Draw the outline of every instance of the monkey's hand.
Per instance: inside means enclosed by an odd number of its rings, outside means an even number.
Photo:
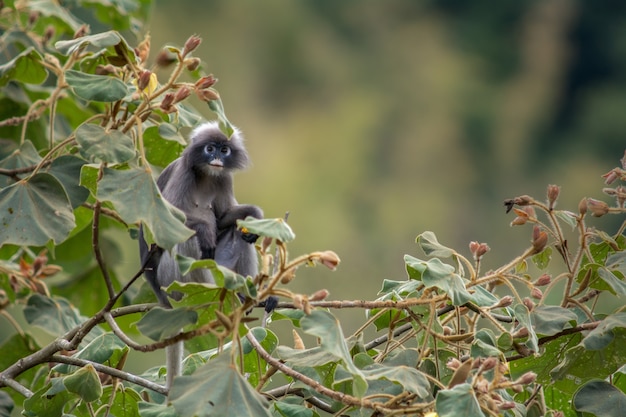
[[[245,227],[241,229],[241,238],[246,242],[250,244],[254,244],[259,237],[259,235],[251,233],[249,233],[247,229]]]
[[[261,306],[263,306],[266,313],[272,313],[275,308],[277,307],[278,303],[278,298],[274,296],[269,296],[268,298],[260,303]]]

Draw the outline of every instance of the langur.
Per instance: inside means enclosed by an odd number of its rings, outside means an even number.
[[[262,219],[263,213],[259,207],[252,205],[240,205],[234,197],[233,184],[233,172],[246,167],[250,161],[241,136],[237,129],[229,140],[221,131],[216,123],[211,122],[200,125],[191,134],[191,143],[183,152],[181,156],[166,167],[159,176],[157,183],[163,197],[187,215],[185,225],[196,232],[190,239],[175,246],[173,252],[197,259],[214,259],[217,263],[245,276],[255,276],[258,271],[256,251],[253,244],[258,236],[239,231],[236,222],[249,216]],[[146,278],[162,306],[172,308],[167,295],[163,289],[175,281],[214,283],[211,273],[205,269],[197,269],[182,277],[177,264],[170,253],[154,245],[149,248],[140,229],[139,239],[141,260]],[[183,347],[181,342],[170,346],[166,349],[167,387],[170,388],[174,377],[181,373]]]

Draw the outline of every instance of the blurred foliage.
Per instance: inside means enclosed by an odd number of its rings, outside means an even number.
[[[198,2],[188,2],[189,17],[177,22],[177,10],[186,3],[157,4],[151,37],[143,35],[151,1],[104,2],[83,0],[66,7],[47,1],[6,1],[0,10],[2,57],[0,68],[2,153],[0,157],[0,313],[4,328],[0,349],[0,417],[19,411],[29,417],[116,415],[170,416],[249,415],[273,416],[366,415],[466,416],[614,415],[626,400],[623,365],[626,360],[625,268],[626,154],[610,172],[602,158],[623,152],[623,143],[612,142],[622,129],[611,121],[621,100],[612,85],[594,86],[584,104],[559,101],[566,93],[577,96],[604,75],[619,54],[598,54],[598,64],[586,79],[571,51],[576,45],[585,57],[585,40],[610,38],[617,33],[605,28],[589,35],[587,3],[560,0],[491,6],[485,1],[397,2],[211,3],[198,14]],[[193,104],[200,104],[226,133],[233,132],[229,119],[244,127],[254,159],[260,161],[254,175],[242,175],[238,195],[265,208],[271,219],[244,221],[241,226],[258,235],[261,272],[255,277],[243,277],[208,260],[181,259],[181,268],[210,268],[217,284],[175,283],[169,288],[183,295],[170,310],[156,307],[146,285],[135,284],[142,271],[135,259],[137,228],[141,222],[157,244],[167,249],[189,237],[180,212],[162,200],[152,172],[170,163],[184,147],[187,131],[203,119]],[[185,339],[184,373],[167,389],[161,367],[133,370],[129,352],[149,352]],[[516,191],[554,174],[578,187],[570,196],[557,185],[548,185],[545,201]],[[299,269],[317,264],[336,270],[340,260],[335,252],[299,248],[321,242],[346,253],[340,277],[325,284],[326,274]],[[251,327],[250,310],[271,295],[282,302],[262,326]],[[611,203],[586,196],[584,184],[598,185],[601,171]],[[176,38],[169,28],[193,29],[193,18],[209,36]],[[515,243],[502,228],[514,214],[510,225],[531,232]],[[228,119],[206,62],[223,80],[219,91],[228,99]],[[337,319],[335,312],[350,309],[361,315],[355,325]],[[620,21],[602,7],[594,16],[603,23]],[[557,139],[554,146],[537,145],[543,136]],[[491,232],[505,240],[482,243]],[[608,219],[607,227],[592,227],[597,218]],[[281,325],[290,331],[294,342],[280,335]],[[403,239],[422,250],[405,249]]]
[[[472,240],[487,240],[496,249],[492,256],[493,268],[523,249],[514,232],[501,226],[507,221],[501,203],[506,197],[526,192],[540,193],[548,182],[562,185],[562,204],[576,204],[581,195],[598,196],[593,176],[610,168],[615,155],[622,153],[625,127],[621,111],[626,90],[624,77],[626,28],[624,3],[565,0],[509,2],[446,0],[355,1],[208,1],[200,6],[189,0],[174,3],[157,0],[149,27],[155,45],[183,43],[188,32],[201,34],[206,40],[199,50],[220,80],[220,91],[228,97],[227,108],[231,120],[243,130],[255,165],[237,178],[237,195],[263,207],[268,214],[279,217],[289,210],[291,223],[301,238],[292,245],[297,253],[320,246],[333,248],[342,256],[344,272],[363,282],[337,282],[335,277],[314,277],[295,284],[307,291],[332,284],[336,298],[365,297],[376,289],[378,279],[403,276],[401,254],[413,252],[415,231],[431,229],[452,245],[461,246]],[[596,224],[614,230],[619,224],[609,219]],[[272,192],[258,185],[272,183]]]

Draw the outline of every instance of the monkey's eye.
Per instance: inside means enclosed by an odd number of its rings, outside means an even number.
[[[230,147],[226,146],[222,146],[220,150],[221,154],[225,155],[223,156],[227,156],[229,155],[231,151]]]
[[[215,152],[216,148],[214,145],[210,144],[208,145],[206,145],[204,150],[205,150],[206,153],[211,154]]]

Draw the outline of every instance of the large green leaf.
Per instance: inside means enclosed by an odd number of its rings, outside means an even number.
[[[454,250],[447,247],[439,243],[435,234],[431,231],[427,231],[417,236],[416,241],[427,256],[440,257],[446,258],[456,254]]]
[[[528,331],[528,338],[527,343],[528,348],[536,352],[538,351],[538,339],[535,332],[530,315],[528,308],[522,304],[518,304],[514,306],[514,310],[515,316],[521,325],[525,327]]]
[[[41,159],[35,147],[31,141],[26,140],[19,148],[10,153],[10,154],[0,161],[0,168],[11,170],[20,168],[31,167],[39,163]],[[15,180],[7,176],[0,176],[0,189],[15,183]]]
[[[73,208],[76,208],[86,201],[89,195],[89,190],[80,185],[80,175],[81,169],[85,162],[84,160],[72,155],[64,155],[54,159],[47,172],[52,175],[61,183],[67,194]]]
[[[452,389],[442,390],[437,393],[436,400],[436,410],[439,417],[485,417],[475,396],[471,385],[466,383],[455,385]]]
[[[225,353],[212,360],[193,374],[189,376],[181,376],[176,378],[170,391],[169,399],[173,405],[179,417],[242,416],[270,417],[267,401],[244,379],[230,362],[230,353]]]
[[[122,43],[126,50],[131,51],[123,37],[116,31],[106,31],[108,32],[98,33],[93,35],[85,36],[70,40],[59,41],[55,43],[55,48],[61,53],[68,56],[80,48],[92,45],[97,48],[105,48],[117,45]],[[131,53],[130,57],[134,58],[134,53]]]
[[[437,287],[444,291],[451,299],[454,305],[459,306],[468,302],[471,298],[470,293],[466,290],[464,280],[455,271],[455,267],[443,263],[439,258],[433,258],[426,261],[421,260],[409,256],[405,256],[405,262],[407,266],[407,270],[412,270],[421,272],[421,277],[422,281],[426,287]]]
[[[61,183],[54,177],[47,173],[38,173],[27,181],[20,181],[0,191],[0,241],[0,245],[6,243],[29,246],[42,246],[51,240],[58,244],[65,240],[75,225],[74,217],[71,204]]]
[[[65,72],[66,80],[77,96],[89,101],[104,102],[113,102],[123,99],[128,93],[128,88],[124,82],[112,76],[96,75],[89,74],[73,70],[69,70]]]
[[[128,223],[144,222],[150,230],[155,241],[161,248],[170,249],[176,244],[184,241],[193,235],[193,231],[185,227],[182,220],[184,216],[181,211],[172,206],[162,197],[150,172],[146,169],[137,168],[128,170],[105,169],[102,180],[98,183],[97,195],[98,199],[112,202],[120,216]],[[90,174],[86,171],[98,171],[94,168],[85,166],[82,171],[81,185]]]
[[[583,385],[574,395],[572,404],[574,409],[579,412],[591,413],[597,416],[608,417],[623,417],[626,410],[626,395],[616,387],[608,382],[601,380],[592,380]]]
[[[112,333],[105,333],[97,337],[86,346],[73,356],[76,358],[83,359],[102,364],[113,359],[113,362],[120,359],[121,355],[130,349],[116,336]],[[75,367],[65,364],[60,364],[54,367],[54,371],[66,374],[74,371]],[[114,367],[117,363],[112,363]]]
[[[74,373],[64,378],[63,382],[68,391],[77,394],[86,402],[92,402],[100,398],[103,392],[101,383],[97,373],[91,364],[89,364]]]
[[[348,346],[338,321],[333,315],[326,311],[319,310],[315,310],[301,320],[301,326],[304,331],[320,339],[320,348],[330,353],[337,358],[342,360],[346,369],[354,376],[354,389],[355,395],[360,396],[364,395],[367,389],[367,384],[361,371],[353,363]]]
[[[41,63],[42,57],[33,47],[29,47],[10,61],[5,64],[0,66],[0,87],[4,86],[10,81],[18,81],[30,84],[39,84],[46,80],[48,74],[46,69]]]
[[[161,167],[165,167],[179,156],[185,147],[185,143],[182,138],[173,125],[166,123],[162,123],[161,125],[148,127],[143,133],[143,141],[147,160],[153,165]]]
[[[594,351],[603,349],[609,345],[615,338],[615,329],[626,329],[626,312],[623,312],[607,316],[597,327],[587,334],[582,343],[586,349]]]
[[[534,308],[530,315],[531,319],[534,324],[534,329],[535,333],[549,336],[557,333],[570,326],[570,322],[575,322],[577,318],[576,314],[570,310],[559,306],[541,305]]]
[[[76,138],[77,142],[81,147],[81,154],[87,158],[92,158],[99,162],[105,162],[113,164],[125,162],[129,160],[135,156],[135,147],[131,138],[118,130],[106,130],[101,126],[94,124],[82,124],[76,131]]]
[[[137,327],[140,332],[153,340],[158,341],[173,335],[187,325],[197,322],[198,315],[195,311],[187,308],[166,309],[159,307],[155,307],[143,316],[136,324]]]
[[[48,16],[55,17],[68,26],[72,33],[73,32],[77,31],[81,25],[81,22],[79,21],[69,12],[67,7],[65,7],[57,2],[53,2],[46,0],[30,0],[28,4],[29,9],[44,16]]]
[[[234,128],[230,122],[227,118],[225,113],[223,104],[220,98],[208,101],[208,105],[211,110],[216,113],[220,122],[220,127],[226,135],[226,136],[230,138],[234,132]]]
[[[52,394],[48,392],[53,384],[49,383],[41,389],[33,393],[31,397],[24,400],[24,404],[23,405],[25,410],[24,415],[30,417],[38,416],[39,417],[60,417],[64,415],[63,408],[71,401],[74,396],[66,390],[59,391]]]
[[[283,242],[288,242],[295,239],[295,235],[291,228],[284,220],[279,218],[273,219],[257,219],[249,217],[244,220],[239,220],[237,223],[239,227],[245,227],[249,233],[257,234],[261,236],[273,238],[277,239]]]
[[[426,398],[430,393],[430,384],[425,376],[419,371],[413,367],[401,365],[389,366],[373,363],[362,369],[362,372],[368,380],[385,379],[398,383],[402,386],[404,390],[415,394],[420,398]]]
[[[87,317],[82,316],[67,300],[59,297],[50,298],[39,294],[34,294],[29,297],[26,307],[23,312],[25,318],[29,324],[38,326],[43,329],[48,333],[56,337],[66,332],[87,321]],[[84,340],[88,342],[104,332],[100,327],[95,327]]]
[[[583,383],[592,379],[604,379],[615,372],[626,363],[626,328],[619,327],[613,329],[613,338],[610,343],[600,350],[586,350],[583,343],[568,349],[561,363],[552,370],[551,376],[558,388],[571,393],[575,392]]]
[[[621,279],[613,272],[604,267],[598,267],[597,272],[601,280],[602,280],[608,285],[611,292],[617,294],[621,296],[626,295],[626,282]]]

